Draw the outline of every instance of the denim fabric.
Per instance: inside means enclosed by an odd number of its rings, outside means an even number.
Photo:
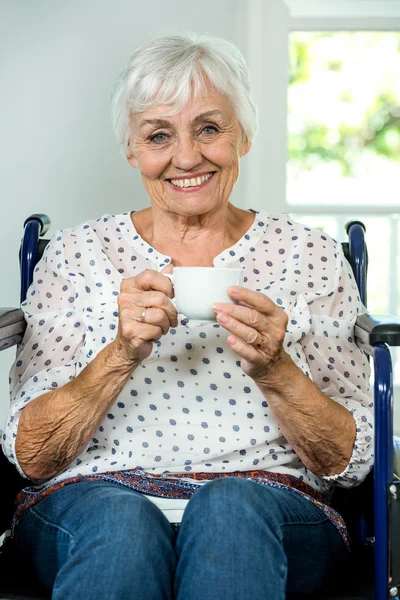
[[[249,480],[230,477],[212,481],[197,490],[189,502],[180,525],[170,524],[159,508],[141,494],[118,484],[101,481],[81,482],[59,489],[26,511],[16,528],[16,548],[20,560],[31,564],[43,584],[53,590],[52,598],[58,600],[110,600],[115,599],[156,600],[282,600],[286,598],[300,598],[318,589],[335,573],[336,578],[348,561],[349,553],[338,531],[324,513],[298,493],[271,486],[260,486]]]

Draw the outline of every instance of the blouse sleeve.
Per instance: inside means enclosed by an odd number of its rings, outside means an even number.
[[[79,294],[71,279],[65,254],[64,234],[57,231],[46,248],[43,256],[35,269],[33,282],[28,291],[27,298],[22,305],[27,325],[24,337],[17,351],[16,359],[10,371],[10,407],[2,439],[2,447],[5,454],[16,467],[21,475],[26,478],[16,458],[15,443],[20,415],[26,405],[40,395],[62,386],[75,377],[77,365],[77,356],[85,337]]]
[[[325,476],[324,479],[342,487],[352,487],[361,483],[372,468],[374,456],[373,434],[374,416],[370,385],[370,367],[366,356],[356,344],[354,334],[354,327],[357,316],[367,311],[361,302],[356,282],[350,266],[345,258],[340,243],[336,246],[333,282],[334,286],[330,293],[316,297],[308,304],[310,315],[310,328],[306,336],[301,339],[313,381],[322,392],[346,408],[354,418],[356,425],[356,437],[351,458],[343,472],[330,476]]]

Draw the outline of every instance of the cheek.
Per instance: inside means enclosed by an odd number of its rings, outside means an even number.
[[[168,164],[168,158],[164,152],[160,151],[148,151],[144,150],[138,152],[138,158],[139,168],[142,175],[151,179],[157,179],[162,173],[165,169]]]
[[[215,164],[222,168],[228,169],[234,167],[238,162],[239,157],[238,155],[238,151],[235,144],[229,140],[225,140],[222,142],[214,145],[210,145],[207,149],[204,150],[204,155],[211,161]]]

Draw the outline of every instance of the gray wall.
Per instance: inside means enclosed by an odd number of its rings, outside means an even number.
[[[286,117],[287,57],[287,36],[290,25],[289,9],[303,0],[203,0],[199,3],[187,0],[0,0],[0,196],[2,223],[0,239],[0,306],[17,306],[19,297],[18,251],[23,222],[32,212],[44,212],[52,218],[51,234],[58,228],[68,227],[104,213],[129,210],[149,205],[138,174],[123,158],[113,138],[109,114],[111,88],[129,53],[146,38],[156,33],[188,29],[221,36],[237,44],[248,62],[253,81],[255,102],[259,107],[259,134],[249,155],[243,159],[242,174],[232,198],[236,205],[280,211],[284,203],[285,187],[286,139],[284,132]],[[8,372],[14,358],[14,349],[0,352],[0,429],[4,422],[8,408]],[[400,434],[400,397],[396,401],[395,430]]]
[[[200,4],[186,0],[68,0],[0,0],[0,191],[2,222],[0,244],[1,306],[14,306],[18,304],[18,251],[23,222],[28,215],[35,212],[44,212],[52,218],[51,234],[58,228],[67,227],[107,212],[119,212],[149,205],[138,172],[132,169],[120,154],[112,134],[109,114],[110,94],[113,84],[129,53],[151,35],[164,31],[188,30],[210,33],[236,42],[237,13],[240,0],[202,0]],[[14,349],[0,352],[0,428],[2,428],[8,408],[8,372],[14,356]]]

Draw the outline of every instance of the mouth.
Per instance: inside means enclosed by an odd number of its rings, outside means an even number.
[[[167,181],[172,188],[178,191],[183,192],[191,192],[199,190],[207,185],[214,176],[215,172],[209,172],[209,173],[196,177],[192,178],[176,179],[168,179]]]

